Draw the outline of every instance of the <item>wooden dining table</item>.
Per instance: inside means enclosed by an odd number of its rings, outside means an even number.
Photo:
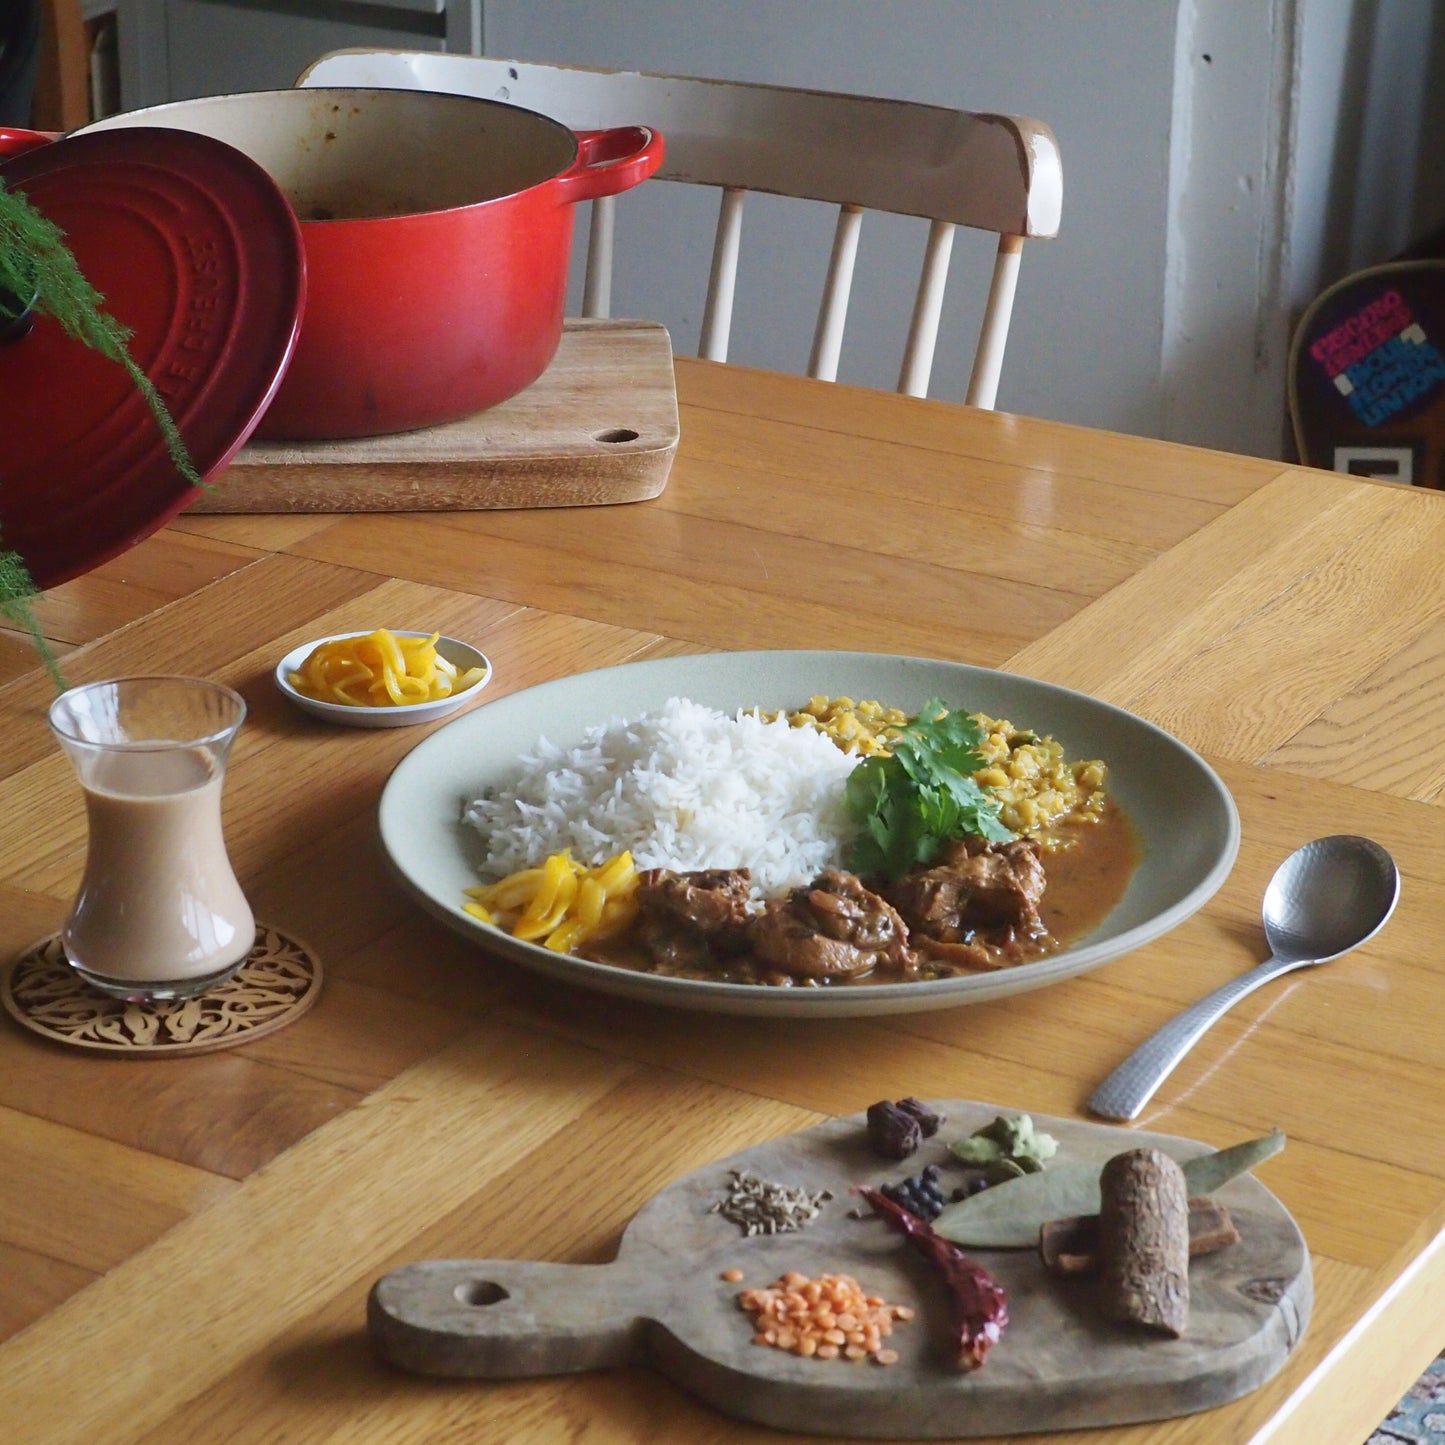
[[[791,1437],[717,1413],[644,1365],[508,1382],[424,1380],[381,1362],[364,1328],[367,1290],[397,1265],[444,1256],[607,1262],[634,1212],[672,1180],[733,1152],[899,1096],[996,1101],[1039,1116],[1083,1119],[1089,1092],[1149,1031],[1266,955],[1260,898],[1279,860],[1316,835],[1364,833],[1391,850],[1404,877],[1399,907],[1380,935],[1334,964],[1288,976],[1246,998],[1202,1039],[1146,1107],[1138,1126],[1221,1146],[1279,1127],[1289,1144],[1256,1172],[1302,1229],[1313,1267],[1314,1314],[1277,1375],[1237,1399],[1200,1413],[1108,1429],[1116,1445],[1232,1441],[1360,1444],[1445,1343],[1445,733],[1432,709],[1445,706],[1445,494],[939,402],[680,358],[675,365],[682,439],[664,492],[632,505],[418,513],[181,516],[127,553],[39,598],[37,615],[69,684],[148,671],[208,676],[238,689],[250,709],[228,771],[224,828],[233,864],[259,919],[305,941],[325,965],[319,1001],[291,1025],[234,1048],[182,1058],[123,1058],[66,1047],[0,1016],[0,1435],[17,1442],[771,1441]],[[1140,950],[1050,987],[968,1007],[842,1020],[733,1017],[660,1008],[544,979],[458,935],[419,909],[395,882],[377,837],[378,798],[394,765],[438,726],[362,731],[303,717],[273,685],[276,660],[310,637],[376,625],[440,630],[481,646],[496,670],[480,704],[585,669],[716,649],[844,649],[966,662],[1066,685],[1145,717],[1203,754],[1237,800],[1243,839],[1230,877],[1202,910]],[[61,928],[87,848],[83,799],[45,721],[57,688],[22,631],[0,633],[0,949],[8,959]]]

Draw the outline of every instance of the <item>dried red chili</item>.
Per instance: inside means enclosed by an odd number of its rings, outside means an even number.
[[[1007,1299],[1003,1288],[988,1272],[933,1230],[932,1226],[871,1187],[860,1186],[858,1190],[870,1206],[930,1261],[942,1276],[951,1298],[954,1325],[957,1333],[960,1364],[972,1370],[981,1366],[990,1347],[998,1341],[1008,1323]]]

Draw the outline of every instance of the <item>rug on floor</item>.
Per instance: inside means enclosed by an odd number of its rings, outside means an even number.
[[[1445,1445],[1445,1354],[1441,1354],[1420,1378],[1390,1415],[1369,1438],[1367,1445]]]

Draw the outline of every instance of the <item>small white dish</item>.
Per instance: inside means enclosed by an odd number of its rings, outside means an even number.
[[[473,700],[490,682],[493,673],[490,661],[479,649],[457,639],[440,635],[436,644],[437,653],[463,673],[474,667],[484,668],[484,676],[477,682],[447,697],[420,703],[385,706],[348,705],[314,699],[298,691],[289,680],[315,648],[328,641],[368,635],[377,629],[360,629],[311,640],[293,649],[282,658],[275,670],[275,682],[281,693],[301,710],[327,721],[361,728],[387,728],[427,723],[452,713]],[[389,629],[398,638],[429,638],[431,632]]]

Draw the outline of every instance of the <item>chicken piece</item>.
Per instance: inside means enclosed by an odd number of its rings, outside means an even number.
[[[639,908],[638,934],[656,963],[705,970],[713,958],[738,954],[747,948],[747,927],[750,920],[750,873],[747,869],[680,872],[659,868],[641,872],[635,897]]]
[[[994,844],[973,837],[946,846],[932,866],[910,872],[886,887],[883,893],[916,933],[947,943],[970,942],[975,932],[1001,932],[1018,937],[1036,937],[1045,931],[1037,908],[1046,884],[1039,843],[1027,838]]]
[[[770,902],[750,926],[750,942],[757,959],[791,976],[819,980],[859,975],[877,968],[906,969],[913,965],[906,926],[896,910],[852,875],[825,869],[807,886],[796,888],[784,899]]]
[[[718,869],[679,873],[665,868],[645,870],[639,876],[636,898],[641,913],[683,924],[708,935],[720,930],[740,930],[746,926],[750,912],[750,873],[748,869]]]

